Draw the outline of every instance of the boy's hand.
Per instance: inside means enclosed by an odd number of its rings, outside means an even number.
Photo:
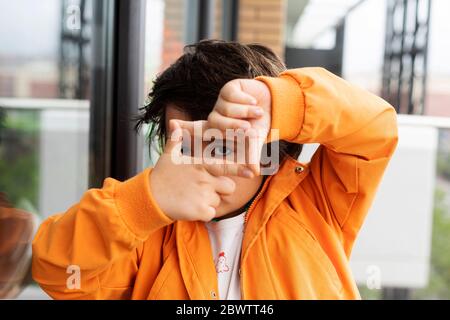
[[[150,184],[153,196],[160,208],[167,216],[173,220],[204,221],[209,221],[216,217],[216,209],[219,205],[221,200],[221,195],[229,195],[233,193],[235,189],[235,184],[233,180],[227,177],[221,176],[213,176],[202,164],[188,164],[180,165],[175,162],[183,162],[183,158],[188,157],[181,154],[182,142],[182,134],[181,129],[177,120],[170,120],[170,129],[171,133],[163,153],[156,164],[150,175]]]
[[[261,81],[250,79],[238,79],[227,82],[221,90],[213,110],[208,117],[208,123],[210,127],[219,129],[224,131],[227,129],[247,129],[251,128],[261,130],[267,134],[270,128],[271,120],[271,95],[267,86]]]
[[[249,143],[246,144],[246,162],[245,166],[248,170],[243,169],[241,165],[228,164],[226,166],[222,164],[220,168],[232,174],[238,175],[249,178],[260,174],[260,160],[262,148],[265,142],[271,127],[271,96],[269,88],[261,81],[250,79],[237,79],[227,82],[220,92],[217,101],[213,110],[209,115],[206,123],[202,123],[203,131],[213,128],[218,129],[224,132],[228,129],[244,129]],[[180,125],[192,133],[195,122],[180,121]]]
[[[260,175],[260,164],[261,152],[271,127],[271,96],[269,88],[263,82],[252,79],[238,79],[227,82],[221,90],[217,101],[213,110],[208,117],[208,126],[222,130],[240,128],[247,129],[250,141],[248,147],[248,159],[247,168],[255,175]]]

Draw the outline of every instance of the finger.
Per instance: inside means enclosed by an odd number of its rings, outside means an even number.
[[[228,129],[244,129],[244,130],[248,129],[252,126],[251,125],[248,121],[239,119],[237,119],[226,117],[222,115],[216,111],[212,111],[208,117],[208,125],[211,127],[216,128],[220,130],[226,131]]]
[[[212,194],[209,198],[208,204],[212,207],[215,208],[219,207],[221,200],[220,195],[218,193],[214,192],[212,192]]]
[[[233,162],[228,161],[221,159],[210,159],[204,158],[202,166],[206,171],[212,175],[217,177],[222,176],[239,176],[245,178],[252,178],[256,175],[244,164],[240,164]]]
[[[236,185],[234,181],[228,177],[222,176],[218,176],[220,177],[214,177],[213,183],[214,189],[215,191],[221,195],[230,195],[235,192]]]
[[[176,155],[181,155],[182,142],[183,136],[181,128],[176,119],[173,119],[169,121],[169,135],[164,149],[164,153],[166,153]]]
[[[177,120],[177,122],[183,131],[185,130],[191,134],[192,136],[196,136],[197,135],[202,136],[203,132],[208,129],[208,122],[205,120],[193,121],[189,121]]]
[[[183,156],[197,157],[201,157],[202,153],[203,138],[204,132],[207,132],[208,123],[204,120],[198,121],[189,121],[177,120],[177,121],[181,128],[183,133],[183,140],[185,143],[182,147],[186,147],[189,152],[183,154]],[[186,158],[183,158],[183,163],[193,162]]]
[[[224,100],[235,103],[242,104],[256,105],[257,101],[254,97],[247,93],[242,90],[242,80],[238,79],[237,80],[233,80],[227,83],[221,90],[220,95]]]
[[[216,217],[216,208],[215,208],[212,206],[206,206],[206,208],[201,212],[203,213],[200,220],[205,222],[209,222],[210,221]]]
[[[259,118],[265,114],[262,108],[255,106],[246,105],[242,104],[238,104],[224,101],[220,101],[216,104],[215,109],[217,112],[226,117],[233,118],[241,119],[248,118]]]
[[[262,136],[258,135],[257,130],[251,129],[246,132],[248,141],[247,142],[248,149],[246,150],[247,154],[247,159],[246,161],[248,170],[249,168],[255,176],[260,175],[260,170],[261,154],[262,150],[265,140]]]

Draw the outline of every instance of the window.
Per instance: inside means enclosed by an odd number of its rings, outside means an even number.
[[[90,69],[90,23],[92,15],[92,1],[62,1],[58,0],[36,1],[17,0],[0,2],[0,27],[3,31],[0,43],[0,227],[0,242],[8,240],[10,245],[0,256],[0,260],[15,263],[16,267],[4,269],[6,274],[0,275],[0,297],[14,297],[28,271],[30,255],[28,250],[17,244],[22,240],[30,241],[39,222],[51,215],[65,210],[78,201],[88,185],[89,91]],[[31,287],[24,295],[41,294]],[[9,279],[17,279],[13,284]],[[20,239],[13,236],[21,234]],[[15,233],[18,228],[23,231]]]

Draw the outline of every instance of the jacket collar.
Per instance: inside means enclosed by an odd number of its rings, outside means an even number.
[[[299,163],[294,159],[288,156],[277,173],[269,178],[266,182],[267,184],[266,188],[261,191],[264,193],[257,203],[254,204],[252,210],[248,212],[248,220],[245,232],[242,248],[241,263],[245,262],[248,252],[248,251],[260,233],[275,210],[284,200],[297,186],[303,179],[309,171],[308,165]],[[300,173],[297,168],[303,168]]]
[[[180,270],[190,298],[193,299],[218,299],[218,285],[209,237],[204,223],[200,222],[178,221],[175,224],[177,249],[179,257]],[[243,265],[250,249],[263,229],[273,212],[280,204],[296,187],[309,171],[308,166],[300,163],[288,156],[276,174],[266,179],[264,187],[260,191],[262,194],[255,202],[248,213],[248,219],[245,228],[245,232],[242,246],[241,261],[241,265]],[[298,170],[299,166],[304,169]]]

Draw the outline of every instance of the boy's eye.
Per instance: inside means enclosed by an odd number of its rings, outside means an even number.
[[[181,150],[181,154],[187,156],[191,156],[191,152],[190,147],[186,145],[182,145]]]
[[[213,156],[222,157],[228,156],[232,151],[231,149],[226,147],[227,146],[219,145],[215,147],[214,146],[213,152]]]

